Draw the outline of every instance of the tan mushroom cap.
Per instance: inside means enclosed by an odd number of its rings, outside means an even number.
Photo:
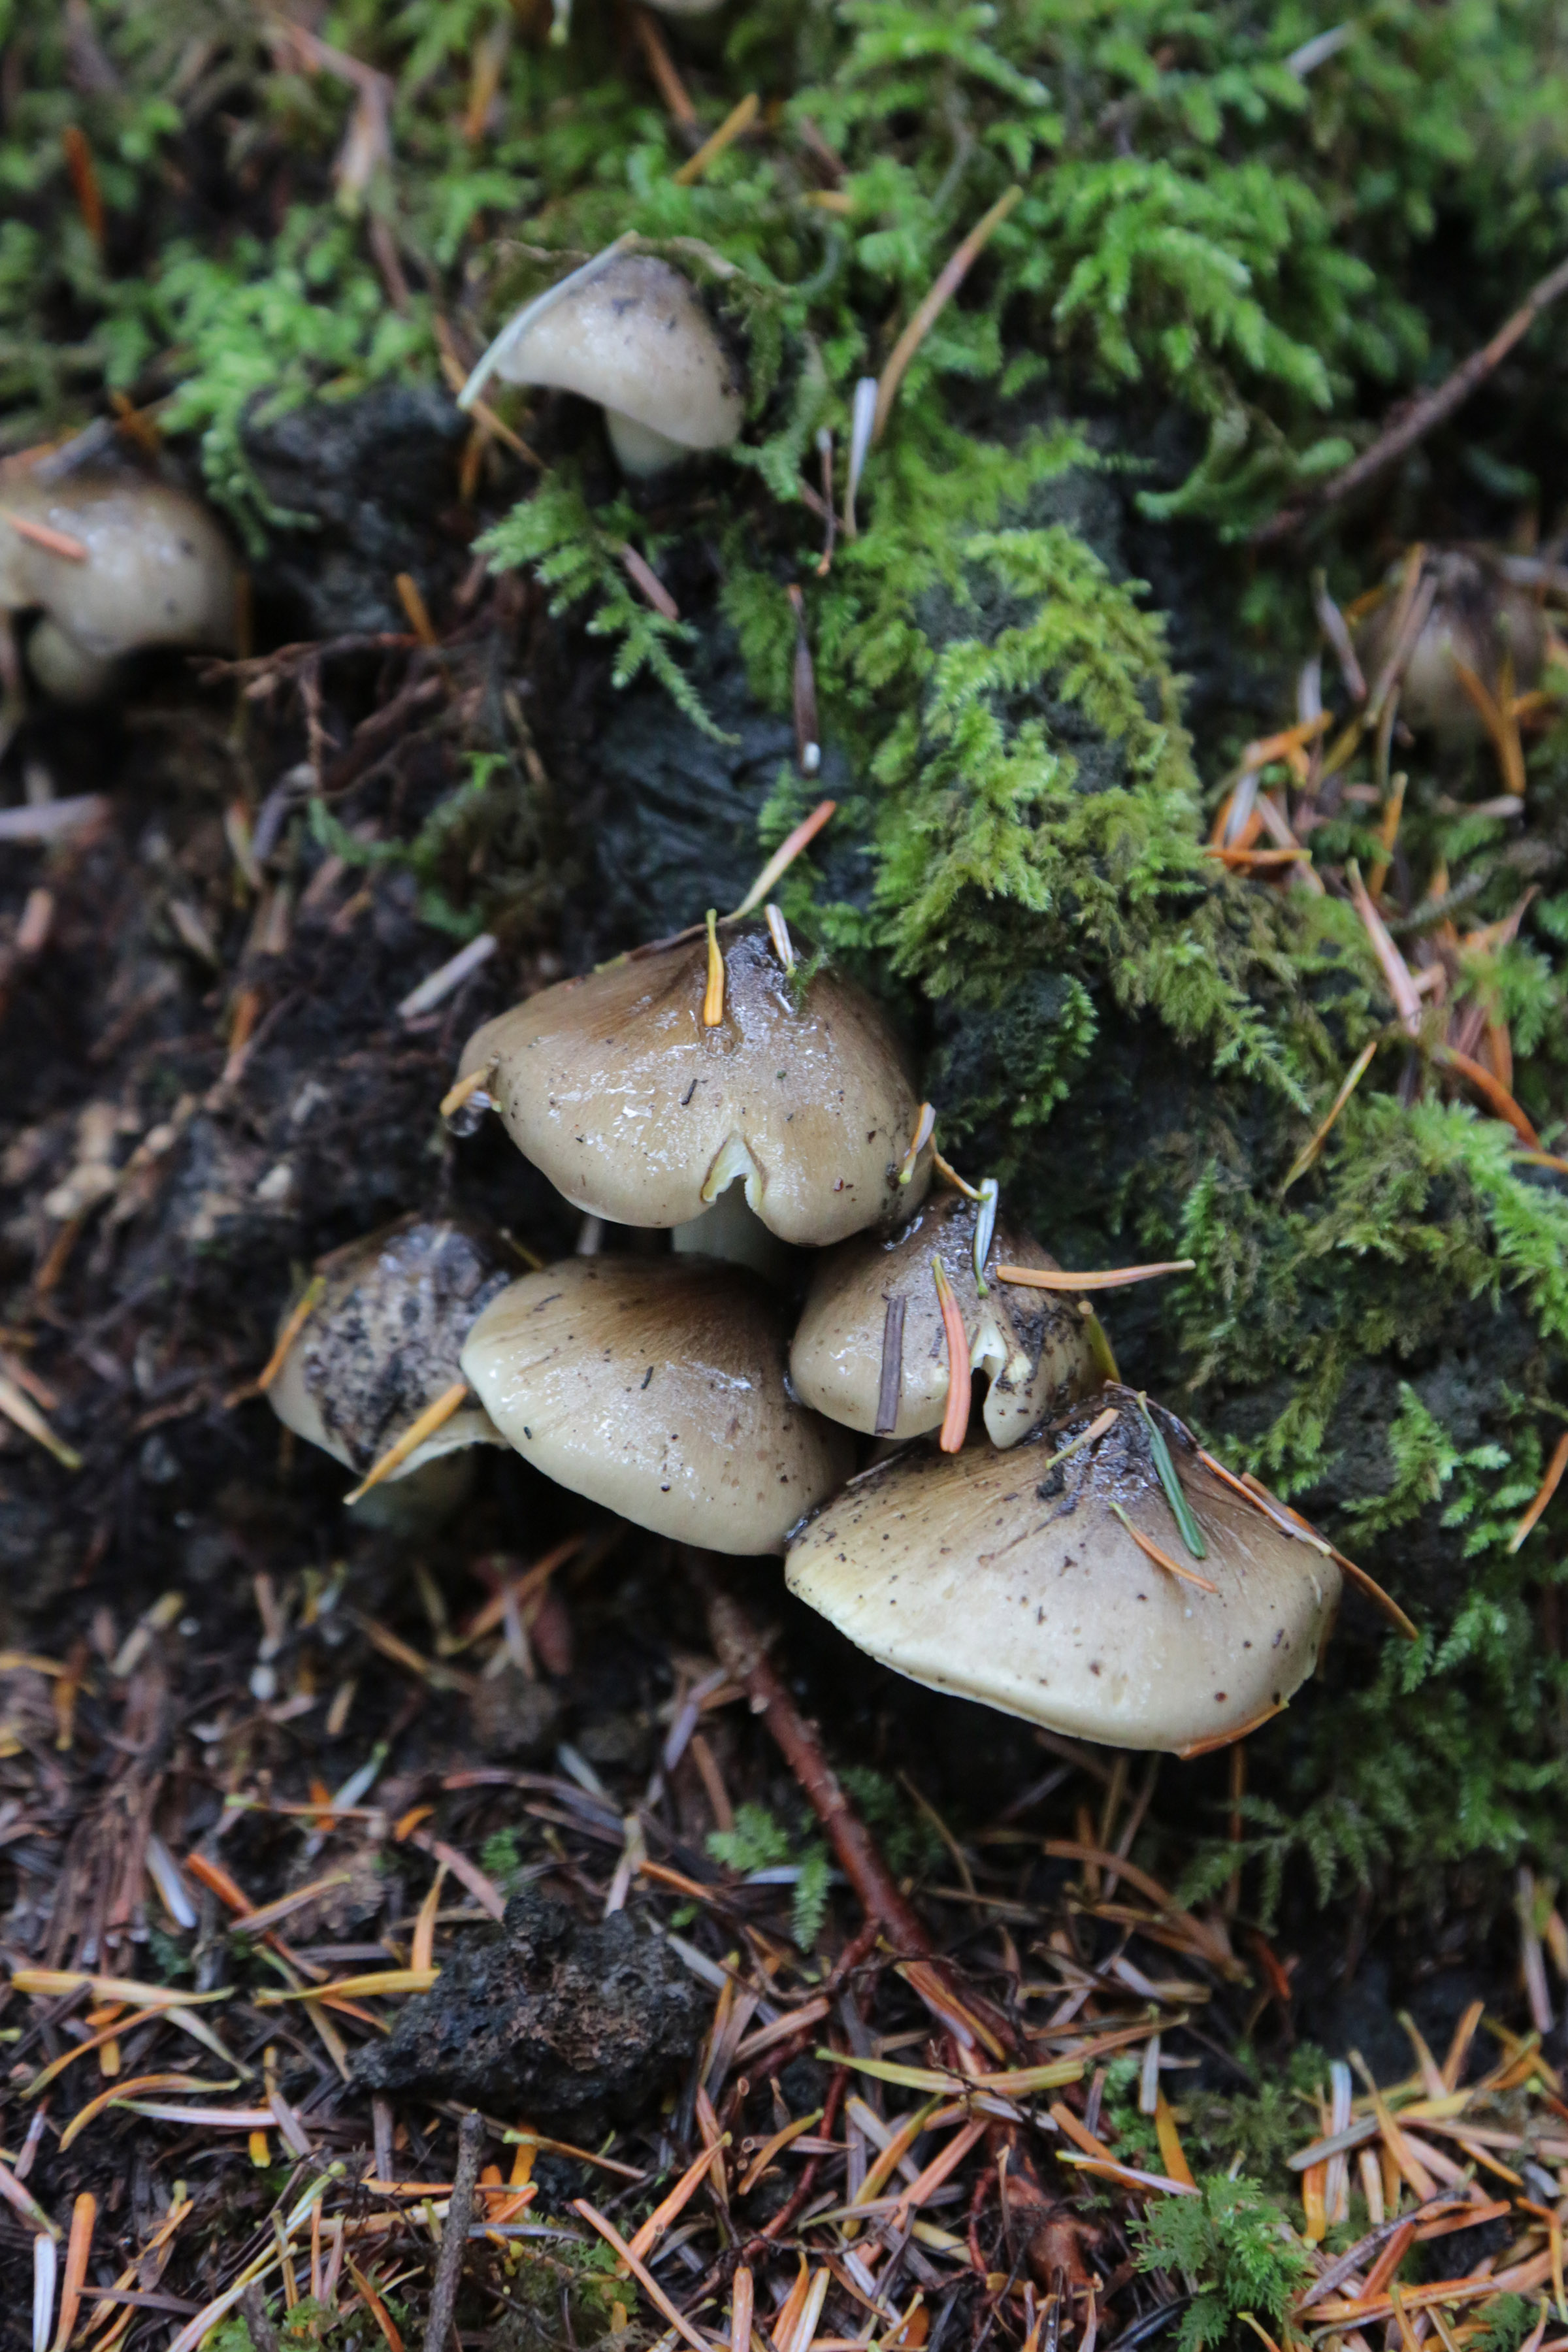
[[[0,608],[17,612],[37,607],[44,616],[29,639],[28,658],[40,684],[61,699],[86,699],[104,689],[117,658],[139,649],[158,646],[229,648],[235,642],[237,573],[234,554],[214,518],[197,501],[169,483],[132,474],[84,467],[51,478],[42,467],[0,475]],[[50,549],[5,520],[6,513],[86,547],[85,560]]]
[[[460,1379],[459,1350],[477,1316],[511,1279],[513,1265],[488,1228],[461,1217],[412,1217],[347,1245],[318,1265],[326,1290],[296,1338],[267,1396],[284,1424],[362,1475],[426,1409]],[[390,1478],[402,1479],[439,1456],[478,1443],[506,1443],[482,1409],[463,1407],[412,1454]]]
[[[1480,741],[1485,734],[1484,722],[1463,686],[1458,665],[1470,668],[1494,696],[1500,691],[1505,657],[1510,661],[1516,692],[1532,688],[1541,675],[1546,641],[1543,614],[1530,591],[1509,582],[1493,564],[1462,551],[1449,551],[1434,557],[1437,593],[1401,675],[1398,715],[1411,726],[1433,733],[1457,746]],[[1388,591],[1357,634],[1370,685],[1392,650],[1401,565],[1389,574]]]
[[[804,1402],[851,1428],[869,1434],[877,1430],[888,1305],[901,1297],[905,1303],[897,1420],[888,1435],[907,1439],[938,1428],[943,1417],[949,1389],[948,1347],[932,1272],[938,1256],[945,1267],[970,1339],[971,1369],[987,1373],[989,1384],[983,1409],[986,1430],[998,1447],[1013,1446],[1033,1427],[1099,1383],[1100,1375],[1087,1322],[1074,1299],[990,1281],[984,1297],[976,1288],[973,1253],[977,1209],[960,1193],[934,1194],[891,1236],[857,1235],[817,1260],[790,1353],[791,1380]],[[1030,1235],[999,1218],[987,1262],[1053,1268],[1057,1263]]]
[[[1338,1601],[1342,1574],[1332,1559],[1281,1528],[1206,1469],[1181,1423],[1152,1406],[1207,1548],[1201,1563],[1188,1556],[1157,1474],[1136,1398],[1110,1387],[1050,1430],[1005,1454],[979,1445],[950,1457],[920,1446],[866,1475],[825,1507],[791,1546],[785,1567],[789,1587],[867,1653],[911,1679],[1091,1742],[1182,1752],[1234,1737],[1286,1702],[1312,1670]],[[1113,1503],[1163,1551],[1220,1588],[1213,1594],[1178,1579],[1146,1555],[1110,1509]],[[1112,1403],[1119,1412],[1108,1433],[1057,1462],[1053,1458]]]
[[[566,390],[601,404],[617,457],[628,474],[650,475],[692,452],[727,446],[737,438],[743,418],[743,396],[732,361],[691,282],[670,264],[648,255],[620,254],[598,268],[588,268],[555,299],[547,296],[518,316],[515,341],[504,331],[493,356],[494,370],[507,381]]]
[[[470,1334],[462,1355],[463,1370],[507,1442],[554,1481],[661,1535],[732,1554],[782,1552],[789,1528],[839,1485],[854,1463],[848,1437],[790,1399],[784,1383],[787,1322],[779,1301],[758,1276],[714,1260],[671,1255],[654,1259],[578,1257],[517,1280],[489,1306]]]
[[[494,1066],[487,1087],[516,1144],[574,1206],[618,1223],[661,1227],[687,1223],[739,1180],[748,1202],[770,1231],[793,1244],[824,1246],[919,1204],[930,1182],[930,1150],[923,1151],[907,1189],[897,1181],[920,1108],[897,1045],[877,1006],[833,971],[819,971],[797,998],[763,924],[721,926],[727,973],[723,1019],[710,1029],[701,1020],[707,970],[706,939],[686,938],[543,991],[479,1029],[464,1050],[461,1075]]]

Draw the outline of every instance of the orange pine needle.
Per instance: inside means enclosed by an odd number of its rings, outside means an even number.
[[[1509,1541],[1508,1549],[1510,1554],[1517,1553],[1552,1501],[1568,1466],[1568,1432],[1564,1432],[1559,1439],[1538,1492],[1516,1527]]]
[[[101,192],[89,142],[78,124],[68,124],[62,131],[61,138],[67,169],[83,221],[95,245],[102,248],[105,232],[105,215]]]
[[[682,186],[693,185],[702,176],[710,164],[748,129],[759,111],[760,100],[757,92],[748,92],[714,131],[672,175],[675,184]]]
[[[916,1126],[900,1167],[899,1181],[901,1185],[908,1185],[911,1181],[921,1150],[931,1142],[936,1124],[936,1115],[933,1104],[925,1101],[921,1107]]]
[[[74,2201],[63,2276],[58,2328],[54,2343],[54,2352],[65,2352],[76,2326],[97,2218],[97,2200],[90,2192],[82,2191]]]
[[[325,1277],[318,1274],[308,1285],[283,1324],[273,1350],[255,1384],[259,1392],[265,1393],[277,1380],[294,1343],[323,1296],[326,1288]]]
[[[1006,1265],[994,1267],[996,1278],[1017,1286],[1066,1293],[1080,1293],[1121,1287],[1177,1273],[1194,1270],[1196,1263],[1191,1258],[1121,1268],[1076,1272],[1057,1268],[1038,1268]]]
[[[1016,184],[998,199],[957,247],[898,339],[879,383],[872,435],[873,445],[880,439],[904,375],[922,341],[992,236],[1022,200],[1024,189]]]
[[[1191,1743],[1178,1751],[1181,1760],[1190,1760],[1217,1750],[1247,1738],[1283,1710],[1283,1706],[1270,1705],[1236,1729],[1220,1732]]]
[[[461,1407],[469,1391],[466,1380],[455,1382],[419,1414],[407,1431],[380,1457],[363,1479],[345,1499],[352,1505],[389,1477]]]
[[[971,1406],[972,1382],[968,1339],[960,1308],[941,1258],[933,1258],[932,1268],[948,1349],[949,1381],[947,1402],[939,1439],[940,1450],[952,1454],[962,1449],[967,1431]]]
[[[787,836],[763,867],[741,904],[733,910],[732,920],[747,916],[767,898],[778,880],[837,812],[837,801],[825,798]]]
[[[68,561],[83,562],[88,561],[89,551],[82,541],[1,506],[0,519],[24,538],[47,551]]]
[[[719,1026],[723,1018],[725,995],[725,964],[718,941],[716,910],[710,909],[707,912],[708,958],[707,976],[701,1013],[702,1024],[709,1028]]]
[[[475,1094],[484,1088],[494,1074],[494,1063],[480,1066],[457,1080],[438,1104],[438,1115],[444,1119],[449,1118],[464,1107]]]
[[[1176,1560],[1153,1540],[1138,1528],[1121,1507],[1113,1503],[1111,1507],[1133,1540],[1151,1560],[1174,1577],[1212,1595],[1218,1595],[1219,1588],[1213,1581]]]
[[[402,572],[395,575],[394,585],[401,606],[415,635],[425,646],[432,647],[437,645],[438,639],[421,590],[411,572]]]
[[[1511,1127],[1529,1149],[1539,1149],[1540,1139],[1530,1120],[1510,1092],[1490,1070],[1453,1046],[1440,1044],[1433,1048],[1434,1060],[1448,1068],[1481,1095],[1493,1115]]]

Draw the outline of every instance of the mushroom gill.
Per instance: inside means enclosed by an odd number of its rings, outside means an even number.
[[[784,1379],[787,1325],[777,1296],[746,1269],[712,1260],[672,1255],[659,1258],[577,1257],[519,1279],[492,1302],[469,1332],[461,1369],[507,1442],[549,1477],[658,1534],[734,1555],[781,1551],[791,1526],[837,1487],[853,1465],[851,1441],[790,1397]]]
[[[816,1260],[790,1353],[791,1377],[804,1402],[856,1431],[902,1439],[936,1429],[942,1421],[949,1391],[949,1349],[932,1272],[936,1260],[945,1266],[970,1342],[970,1365],[989,1376],[983,1419],[995,1445],[1013,1446],[1034,1426],[1097,1384],[1100,1375],[1086,1318],[1075,1300],[991,1282],[981,1294],[973,1263],[977,1207],[957,1192],[933,1195],[891,1236],[857,1235]],[[999,1219],[986,1261],[1053,1268],[1057,1263],[1026,1233]]]
[[[710,950],[702,937],[683,936],[538,993],[478,1030],[464,1051],[459,1076],[489,1069],[486,1087],[514,1141],[573,1204],[620,1224],[673,1227],[695,1219],[737,1181],[763,1224],[783,1241],[811,1247],[833,1243],[919,1203],[930,1181],[930,1150],[920,1155],[908,1187],[899,1176],[919,1107],[903,1059],[881,1013],[858,988],[826,969],[799,986],[780,963],[764,924],[749,920],[720,925],[725,978],[721,1018],[706,1023]]]
[[[917,1446],[865,1475],[818,1513],[791,1545],[785,1566],[789,1588],[871,1656],[910,1678],[1088,1741],[1184,1753],[1234,1738],[1284,1705],[1312,1669],[1337,1605],[1342,1574],[1327,1550],[1214,1475],[1182,1423],[1123,1388],[1109,1387],[1061,1422],[1004,1454],[979,1445],[948,1456]],[[1156,1456],[1161,1443],[1202,1552],[1189,1551]]]

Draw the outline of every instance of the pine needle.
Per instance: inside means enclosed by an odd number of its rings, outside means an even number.
[[[720,125],[686,162],[671,175],[676,185],[690,186],[702,177],[709,166],[745,132],[758,114],[760,101],[757,92],[749,92],[742,99]]]
[[[1081,1272],[1004,1265],[994,1269],[998,1280],[1023,1286],[1075,1294],[1128,1286],[1142,1282],[1194,1269],[1196,1261],[1189,1258],[1174,1261],[1152,1263],[1145,1265]]]
[[[426,1408],[400,1438],[380,1458],[345,1500],[352,1506],[391,1475],[461,1407],[469,1392],[467,1381],[458,1381]]]
[[[725,967],[722,953],[718,944],[716,910],[710,908],[707,913],[707,976],[700,1019],[705,1027],[713,1028],[721,1024],[723,1018],[725,996]]]
[[[1379,1040],[1374,1037],[1364,1045],[1337,1093],[1326,1116],[1292,1163],[1280,1188],[1281,1198],[1313,1164],[1321,1153],[1332,1129],[1373,1058]]]
[[[740,905],[734,909],[730,919],[738,919],[750,914],[765,900],[784,874],[837,812],[837,801],[825,798],[793,829],[763,868]]]
[[[1113,1500],[1109,1507],[1140,1549],[1151,1560],[1174,1577],[1216,1597],[1220,1589],[1213,1581],[1177,1561],[1135,1526],[1123,1507]]]
[[[972,1381],[968,1339],[960,1308],[940,1256],[932,1259],[932,1271],[948,1348],[949,1383],[946,1407],[939,1438],[940,1450],[953,1454],[962,1449],[967,1433],[972,1394]]]
[[[1022,200],[1025,190],[1016,184],[992,206],[953,252],[897,341],[879,381],[871,439],[879,440],[904,376],[917,351],[992,235]]]
[[[295,1341],[323,1297],[327,1286],[325,1276],[317,1275],[309,1283],[284,1322],[269,1358],[254,1384],[258,1392],[266,1393],[279,1375]]]
[[[1535,1496],[1513,1530],[1507,1548],[1510,1554],[1516,1554],[1542,1516],[1553,1497],[1568,1466],[1568,1430],[1559,1437],[1543,1478]]]

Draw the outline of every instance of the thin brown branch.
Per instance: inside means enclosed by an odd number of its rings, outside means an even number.
[[[478,2113],[465,2113],[459,2126],[458,2164],[440,2243],[424,2352],[445,2352],[452,2329],[463,2256],[468,2242],[485,2127]]]

